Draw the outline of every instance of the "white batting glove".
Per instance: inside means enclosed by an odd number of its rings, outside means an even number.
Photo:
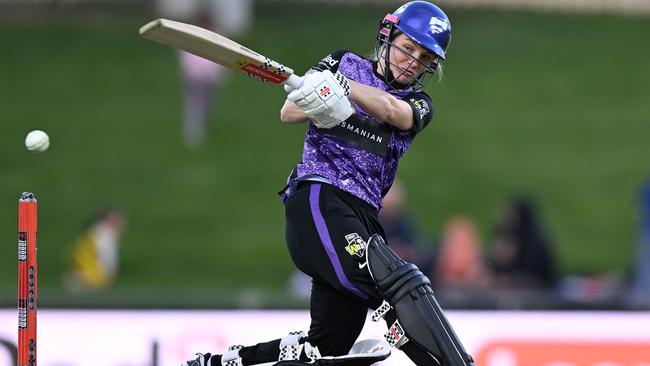
[[[339,72],[333,74],[328,70],[320,72],[314,72],[306,75],[303,84],[300,88],[292,90],[286,98],[295,103],[306,115],[312,119],[317,127],[322,128],[331,128],[350,117],[355,111],[347,97],[351,91],[346,77]]]

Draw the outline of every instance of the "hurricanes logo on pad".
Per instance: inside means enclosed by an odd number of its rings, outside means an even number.
[[[365,254],[366,246],[366,242],[356,233],[346,234],[345,238],[348,244],[344,249],[351,255],[356,255],[362,258]]]

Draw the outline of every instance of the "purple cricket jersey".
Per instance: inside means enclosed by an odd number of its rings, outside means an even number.
[[[410,88],[396,90],[389,88],[382,76],[375,72],[376,63],[348,51],[338,51],[329,55],[317,63],[312,69],[321,71],[327,69],[333,72],[339,71],[349,79],[386,91],[411,105],[414,113],[414,126],[411,130],[403,131],[389,124],[377,120],[366,113],[353,103],[356,113],[340,124],[330,129],[320,129],[310,122],[306,135],[303,150],[302,162],[296,165],[288,180],[288,186],[281,194],[284,198],[294,190],[300,180],[321,180],[333,185],[367,202],[378,210],[381,208],[383,198],[391,186],[395,177],[399,160],[406,152],[417,133],[423,129],[431,120],[433,110],[431,100],[424,92]]]

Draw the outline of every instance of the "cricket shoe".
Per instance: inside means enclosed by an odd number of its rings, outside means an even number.
[[[241,358],[239,355],[239,351],[244,347],[241,345],[235,345],[229,347],[228,351],[222,355],[212,355],[208,353],[203,354],[197,353],[197,358],[193,360],[187,361],[180,366],[210,366],[214,365],[225,366],[243,366]]]
[[[211,357],[210,353],[203,354],[197,353],[197,357],[196,359],[187,361],[181,364],[181,366],[211,366],[211,362],[210,361]]]

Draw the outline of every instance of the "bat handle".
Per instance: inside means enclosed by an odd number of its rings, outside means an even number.
[[[292,74],[285,82],[285,83],[294,89],[296,89],[300,87],[302,85],[303,81],[303,77],[298,76],[294,74]]]

